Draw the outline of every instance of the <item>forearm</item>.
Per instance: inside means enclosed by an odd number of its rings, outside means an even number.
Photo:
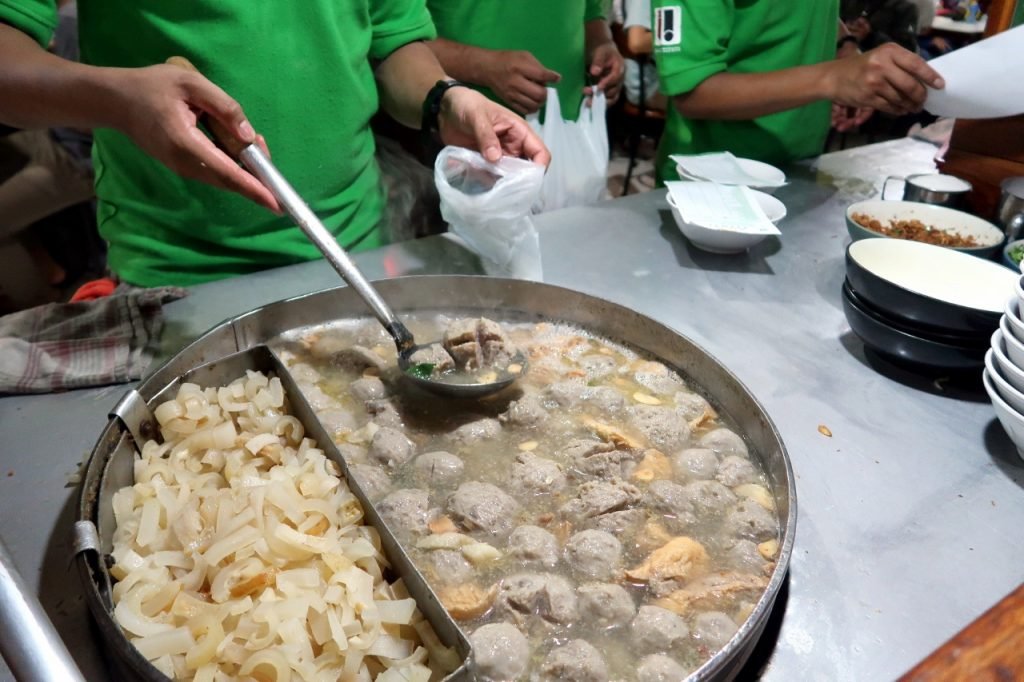
[[[451,77],[464,82],[489,87],[493,85],[488,82],[489,62],[495,55],[495,51],[455,42],[442,38],[438,38],[427,43],[445,72]]]
[[[721,72],[709,77],[688,93],[673,97],[674,106],[685,117],[693,119],[748,120],[802,106],[819,100],[831,98],[829,84],[829,68],[827,63],[796,67],[772,72],[744,74]]]
[[[651,31],[641,26],[630,26],[626,31],[626,39],[628,48],[633,54],[640,55],[648,55],[652,53],[653,49],[653,35]]]
[[[0,122],[19,128],[41,128],[57,126],[67,126],[87,129],[115,126],[115,114],[119,107],[114,102],[116,92],[113,86],[120,70],[92,67],[68,61],[46,52],[28,36],[14,28],[0,23]]]
[[[585,51],[589,63],[591,55],[595,49],[601,45],[614,42],[607,22],[603,19],[594,19],[584,23],[585,31]]]
[[[397,121],[411,128],[420,129],[423,102],[430,90],[437,81],[448,77],[431,48],[424,43],[416,42],[405,45],[394,52],[377,67],[376,77],[380,87],[381,103],[385,111]]]

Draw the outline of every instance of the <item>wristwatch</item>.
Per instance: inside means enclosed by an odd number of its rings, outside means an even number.
[[[439,116],[444,95],[448,90],[454,87],[468,87],[463,83],[454,79],[438,80],[425,97],[422,107],[421,135],[425,144],[428,148],[439,145]]]

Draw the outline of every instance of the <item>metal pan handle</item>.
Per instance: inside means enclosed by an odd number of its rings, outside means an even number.
[[[13,559],[0,538],[0,653],[19,682],[49,682],[53,680],[72,682],[84,682],[84,679],[39,602],[28,588],[14,566]]]

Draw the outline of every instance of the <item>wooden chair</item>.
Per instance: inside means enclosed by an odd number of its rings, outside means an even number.
[[[637,62],[640,67],[639,91],[638,106],[627,101],[624,91],[621,100],[622,119],[627,128],[627,147],[629,158],[622,194],[624,197],[629,191],[631,178],[636,166],[636,161],[641,139],[645,135],[658,140],[663,132],[665,121],[665,112],[647,108],[646,101],[648,95],[645,91],[643,69],[651,60],[650,55],[634,53],[630,50],[623,25],[613,22],[611,29],[614,41],[623,57]]]

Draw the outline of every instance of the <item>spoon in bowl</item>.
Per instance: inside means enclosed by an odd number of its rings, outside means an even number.
[[[434,344],[417,345],[413,336],[326,228],[257,144],[241,143],[216,120],[205,116],[202,122],[218,145],[257,177],[273,194],[281,206],[324,256],[347,284],[354,289],[395,342],[398,352],[398,363],[403,375],[423,389],[442,396],[463,399],[479,398],[504,390],[527,371],[526,355],[518,350],[505,367],[490,368],[487,373],[455,372],[437,375],[412,362],[411,358],[416,351],[428,348]],[[197,71],[189,61],[181,57],[171,57],[167,62],[190,70]]]

